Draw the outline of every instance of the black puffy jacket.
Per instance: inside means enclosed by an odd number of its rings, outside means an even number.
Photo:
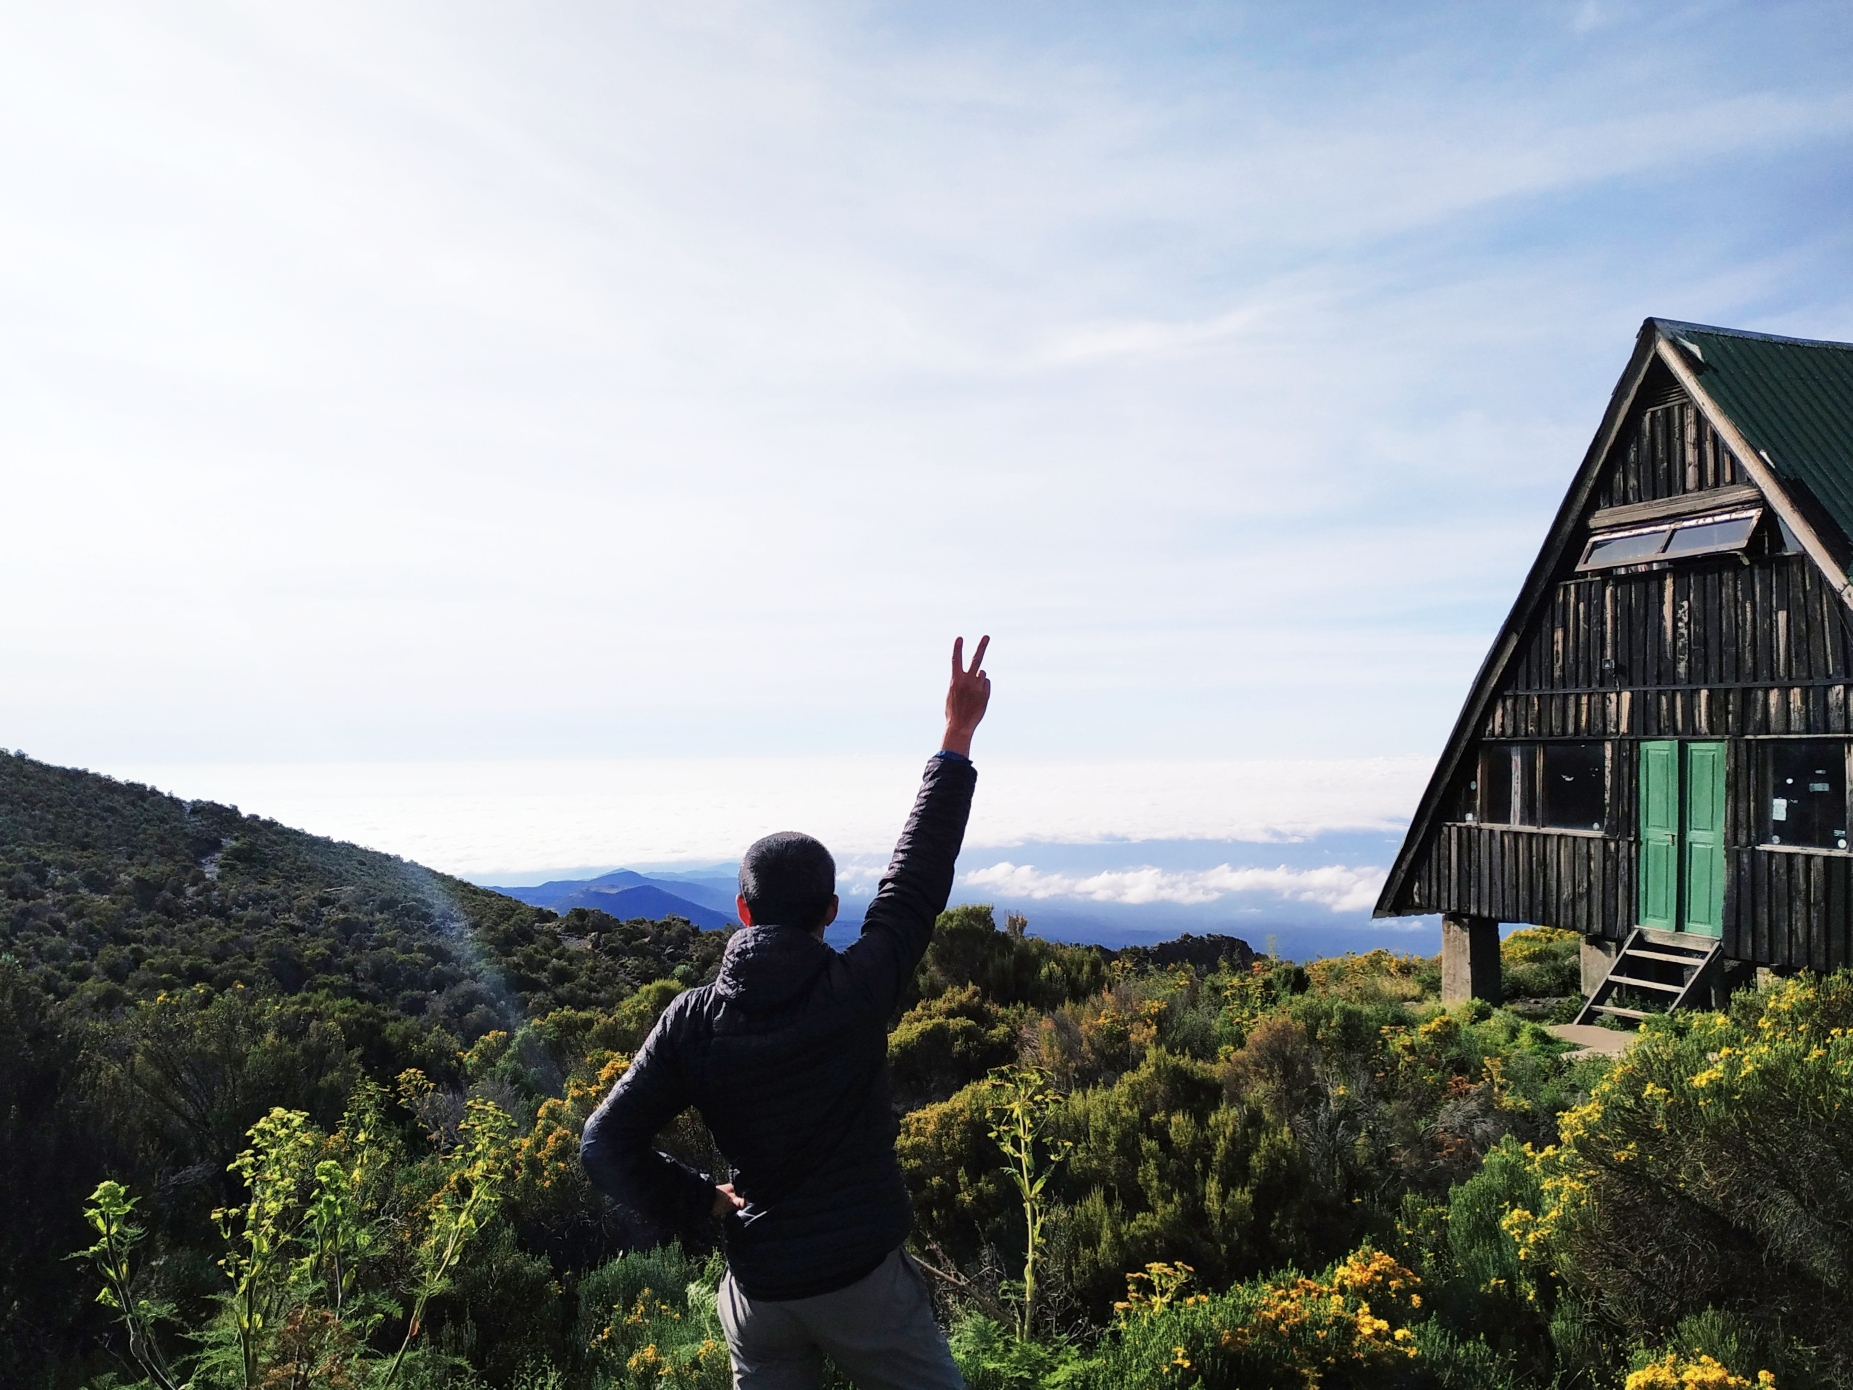
[[[730,1272],[747,1297],[771,1301],[808,1297],[846,1287],[876,1268],[910,1233],[911,1207],[894,1149],[896,1133],[886,1066],[887,1024],[947,902],[976,779],[969,761],[942,753],[929,760],[920,793],[856,941],[840,954],[805,931],[773,925],[741,929],[730,940],[716,981],[676,997],[582,1133],[582,1161],[591,1180],[615,1201],[683,1223],[702,1218],[714,1201],[713,1180],[652,1149],[653,1136],[688,1105],[696,1106],[733,1170],[734,1188],[748,1205],[722,1222]]]

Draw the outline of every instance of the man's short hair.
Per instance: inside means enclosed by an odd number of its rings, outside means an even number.
[[[836,893],[834,858],[819,841],[803,833],[787,831],[766,836],[753,844],[743,858],[739,875],[740,894],[747,900],[755,925],[792,927],[811,931],[822,921]]]

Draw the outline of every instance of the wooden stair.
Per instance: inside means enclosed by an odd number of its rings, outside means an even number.
[[[1665,1012],[1709,1001],[1711,989],[1719,977],[1723,956],[1721,939],[1683,933],[1672,933],[1637,927],[1631,931],[1605,977],[1580,1010],[1574,1022],[1580,1025],[1597,1023],[1602,1015],[1639,1022],[1653,1012]],[[1620,990],[1631,990],[1665,1003],[1664,1010],[1631,1008],[1609,1002]]]

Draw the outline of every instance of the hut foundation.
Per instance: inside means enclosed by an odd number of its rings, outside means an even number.
[[[1442,972],[1441,995],[1444,1005],[1477,999],[1496,1005],[1502,1002],[1500,945],[1497,920],[1484,917],[1447,914],[1442,917]]]

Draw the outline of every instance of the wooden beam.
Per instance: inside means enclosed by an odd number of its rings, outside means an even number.
[[[1592,530],[1605,529],[1665,519],[1672,519],[1764,502],[1764,493],[1758,486],[1746,484],[1705,490],[1657,500],[1598,509],[1590,514],[1589,525]]]

